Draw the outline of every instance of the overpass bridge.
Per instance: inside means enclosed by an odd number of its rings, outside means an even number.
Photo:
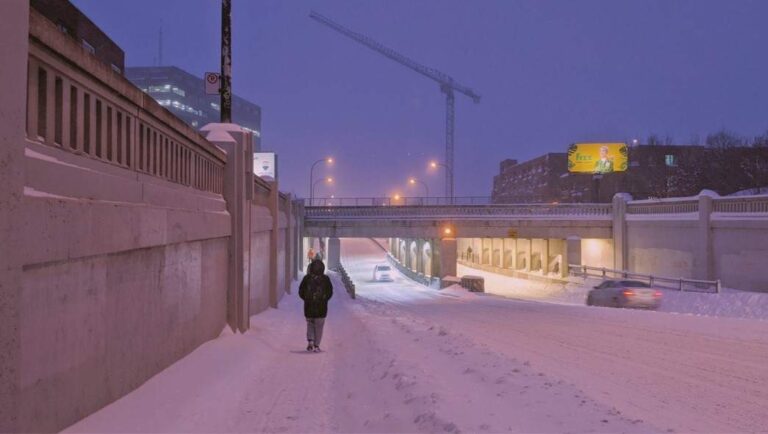
[[[632,200],[627,194],[617,194],[611,203],[533,204],[492,204],[488,198],[336,198],[305,201],[301,207],[302,223],[301,231],[305,237],[328,238],[329,262],[338,260],[338,238],[353,237],[389,238],[388,250],[394,260],[404,271],[429,278],[439,278],[456,274],[458,263],[518,277],[565,277],[569,264],[586,265],[708,280],[721,279],[727,286],[768,291],[768,274],[758,263],[768,257],[768,196],[721,197],[705,190],[699,196],[651,200]]]

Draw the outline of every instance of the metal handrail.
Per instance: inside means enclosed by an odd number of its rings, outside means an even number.
[[[434,206],[395,206],[391,207],[371,206],[343,206],[309,207],[305,208],[306,217],[314,219],[334,219],[345,218],[349,219],[370,218],[396,218],[405,217],[409,218],[460,217],[503,217],[518,216],[522,217],[559,216],[563,217],[582,216],[589,216],[608,219],[611,213],[611,206],[607,204],[587,204],[583,205],[565,204],[554,205],[544,204],[510,204],[508,205],[492,205],[474,206],[470,205]]]
[[[682,292],[688,291],[693,292],[720,293],[722,289],[721,280],[706,280],[683,278],[676,278],[637,273],[631,272],[627,270],[617,270],[604,267],[595,267],[583,265],[569,264],[568,267],[570,274],[586,277],[615,278],[642,280],[647,280],[649,285],[678,290]],[[714,287],[714,291],[702,289]],[[675,284],[672,286],[664,286],[665,283]],[[686,283],[693,286],[686,287]],[[589,273],[593,271],[599,273]]]

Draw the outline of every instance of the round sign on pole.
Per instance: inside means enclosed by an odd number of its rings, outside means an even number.
[[[205,94],[219,94],[220,90],[220,74],[215,72],[206,72],[205,75]]]

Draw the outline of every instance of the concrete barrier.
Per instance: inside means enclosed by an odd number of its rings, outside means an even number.
[[[295,218],[291,197],[280,193],[277,186],[246,175],[247,154],[222,151],[58,30],[55,25],[28,8],[27,2],[0,2],[0,15],[15,22],[1,28],[4,80],[9,70],[28,84],[3,91],[0,121],[0,279],[0,432],[56,432],[126,394],[229,326],[245,332],[249,316],[277,303],[288,288],[295,272]],[[214,138],[240,151],[252,145],[250,134],[235,126]]]

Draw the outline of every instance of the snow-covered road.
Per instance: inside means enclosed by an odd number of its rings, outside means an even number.
[[[244,335],[225,335],[204,345],[127,396],[69,428],[68,432],[639,432],[760,432],[768,429],[768,322],[532,302],[453,290],[431,290],[399,277],[392,283],[371,283],[373,265],[384,262],[384,252],[370,240],[343,240],[343,260],[357,287],[357,300],[350,300],[337,279],[321,354],[304,353],[304,322],[296,295],[286,296],[279,309],[254,316],[251,330]]]

